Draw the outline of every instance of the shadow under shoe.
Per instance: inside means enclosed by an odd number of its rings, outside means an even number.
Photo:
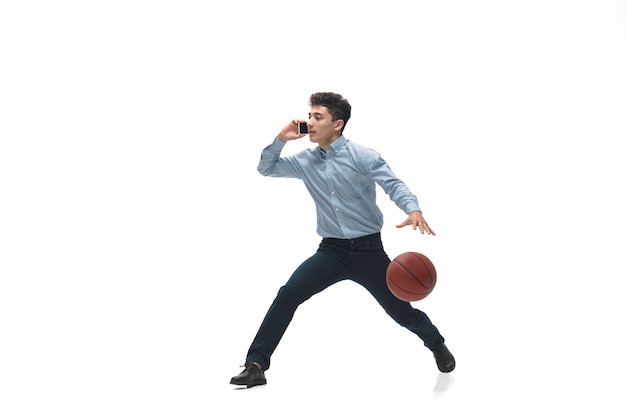
[[[257,366],[253,363],[249,363],[251,364],[246,365],[244,370],[238,375],[232,378],[231,379],[230,384],[237,385],[244,385],[248,388],[259,385],[264,385],[267,383],[265,378],[264,371]]]
[[[456,362],[454,357],[444,343],[438,348],[433,350],[433,352],[438,368],[441,372],[448,373],[455,369]]]

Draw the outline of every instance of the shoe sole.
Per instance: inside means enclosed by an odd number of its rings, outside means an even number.
[[[440,372],[444,373],[448,373],[452,372],[455,368],[455,364],[453,364],[453,365],[447,368],[438,367],[440,371]]]
[[[244,382],[235,382],[231,381],[230,383],[233,385],[245,386],[248,388],[249,388],[260,385],[264,385],[267,383],[265,378],[260,380],[256,380],[248,383]]]

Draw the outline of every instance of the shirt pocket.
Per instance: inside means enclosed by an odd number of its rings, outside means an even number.
[[[344,195],[354,197],[360,197],[363,191],[363,183],[365,176],[357,170],[349,168],[343,171],[341,177],[341,182],[338,187],[339,191],[340,189]]]

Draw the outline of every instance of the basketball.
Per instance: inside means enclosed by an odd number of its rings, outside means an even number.
[[[421,300],[430,294],[434,288],[437,279],[436,270],[430,259],[421,253],[413,252],[406,252],[399,255],[392,260],[387,269],[386,276],[387,285],[392,293],[401,300],[410,302]]]

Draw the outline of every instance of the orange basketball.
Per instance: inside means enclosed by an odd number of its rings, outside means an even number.
[[[420,253],[414,252],[406,252],[399,255],[392,260],[387,269],[386,276],[387,285],[392,293],[401,300],[410,302],[421,300],[430,294],[434,288],[437,280],[436,270],[433,264],[428,257]]]

